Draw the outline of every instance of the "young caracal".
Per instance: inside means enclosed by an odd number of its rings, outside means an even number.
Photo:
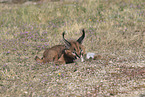
[[[57,64],[63,64],[72,63],[75,62],[73,61],[77,59],[81,59],[81,62],[85,61],[84,60],[83,56],[85,53],[85,48],[82,44],[82,42],[85,36],[85,32],[83,28],[82,32],[82,36],[81,37],[80,36],[78,40],[74,41],[70,41],[66,40],[64,36],[65,36],[65,32],[64,31],[62,35],[63,39],[63,40],[65,44],[66,45],[56,45],[52,47],[45,50],[43,54],[43,56],[40,60],[40,58],[36,56],[35,59],[36,61],[40,63],[53,62]]]

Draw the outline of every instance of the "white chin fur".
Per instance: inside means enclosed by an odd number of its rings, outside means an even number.
[[[80,59],[81,59],[81,62],[84,62],[84,59],[82,55]]]

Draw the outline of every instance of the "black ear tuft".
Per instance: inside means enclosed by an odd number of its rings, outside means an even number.
[[[65,32],[65,30],[62,35],[64,39]]]
[[[71,43],[69,42],[64,38],[65,32],[62,33],[63,38],[66,48],[68,48],[69,49],[71,45]]]
[[[82,36],[76,41],[79,42],[81,45],[82,43],[82,42],[85,36],[85,30],[83,28],[82,32],[83,32]]]

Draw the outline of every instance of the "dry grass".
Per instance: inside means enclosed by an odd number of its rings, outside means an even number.
[[[0,4],[0,47],[0,94],[1,97],[10,96],[58,96],[64,97],[69,96],[98,96],[100,97],[105,96],[136,97],[140,95],[144,95],[145,85],[144,81],[145,77],[145,15],[145,4],[144,0],[130,0],[132,1],[124,0],[116,0],[118,1],[110,0],[74,0],[72,1],[68,0],[53,2],[48,2],[44,0],[43,3],[37,2],[37,4]],[[61,35],[63,31],[67,31],[66,37],[69,39],[77,39],[81,34],[79,29],[85,28],[86,32],[86,37],[83,43],[86,47],[86,52],[94,52],[102,56],[108,60],[107,65],[105,60],[95,60],[87,61],[83,63],[78,62],[71,64],[65,64],[57,66],[54,64],[37,64],[34,59],[35,55],[42,56],[44,49],[52,46],[58,44],[63,43]]]

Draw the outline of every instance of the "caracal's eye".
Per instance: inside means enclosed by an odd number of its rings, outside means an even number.
[[[73,54],[77,53],[76,52],[76,49],[74,48]]]
[[[79,47],[81,53],[82,52],[84,51],[80,48],[82,47]]]
[[[75,47],[74,50],[75,51],[76,51]]]

